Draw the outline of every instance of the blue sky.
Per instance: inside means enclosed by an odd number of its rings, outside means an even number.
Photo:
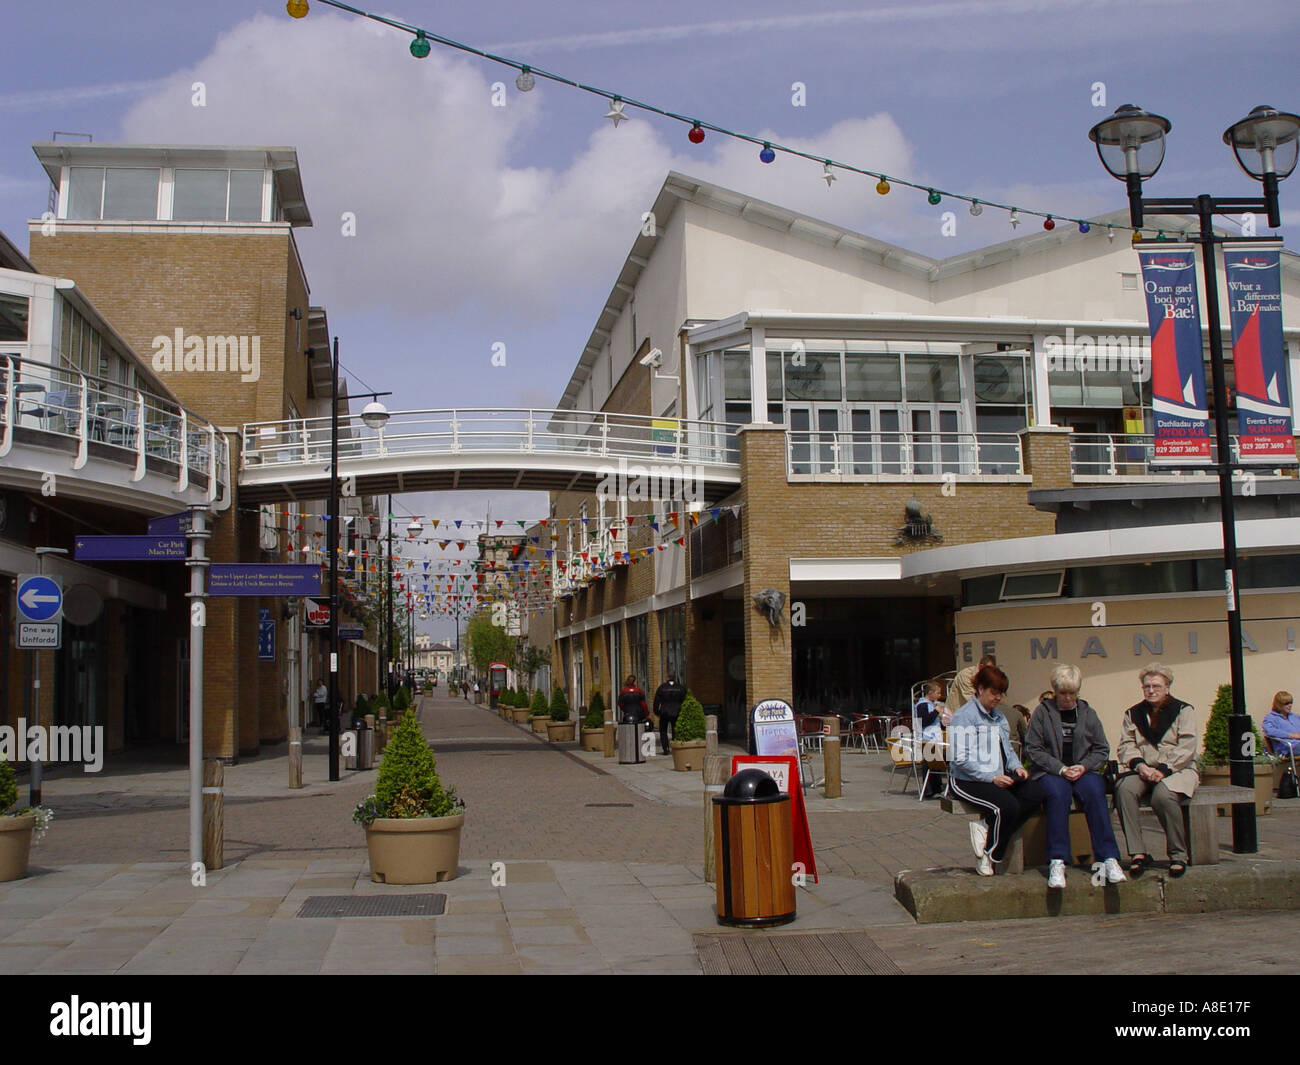
[[[228,0],[209,4],[73,0],[55,5],[12,5],[6,16],[7,60],[0,72],[0,229],[25,250],[28,220],[45,210],[48,186],[29,146],[59,130],[93,133],[95,141],[293,145],[297,147],[314,228],[297,232],[315,303],[326,305],[344,357],[374,389],[393,390],[393,408],[555,404],[662,178],[673,168],[932,255],[950,254],[1014,236],[1002,211],[971,218],[959,207],[956,237],[940,237],[940,207],[905,189],[880,198],[866,179],[845,174],[829,189],[812,162],[783,157],[764,167],[754,148],[711,134],[695,147],[681,124],[639,113],[615,130],[596,97],[543,81],[527,96],[514,90],[514,71],[435,45],[427,60],[409,56],[409,36],[314,2],[306,19],[289,19],[280,0]],[[834,0],[603,4],[501,2],[451,5],[402,0],[380,12],[430,31],[713,123],[956,192],[1062,214],[1091,215],[1123,206],[1123,186],[1103,172],[1086,131],[1120,104],[1132,101],[1173,121],[1164,169],[1147,188],[1149,195],[1258,194],[1221,141],[1222,130],[1258,104],[1300,109],[1294,65],[1300,10],[1292,0],[1012,0],[863,4]],[[468,495],[404,498],[413,513],[466,518],[485,513],[487,498]],[[519,495],[491,500],[493,517],[537,517],[545,500]],[[1282,184],[1283,228],[1300,220],[1300,177]],[[357,214],[357,236],[342,236],[340,215]],[[491,366],[492,345],[506,344],[507,368]],[[495,81],[507,84],[506,107],[491,106]],[[206,107],[191,106],[194,81],[205,83]],[[806,106],[793,106],[793,83],[805,85]],[[1104,83],[1106,107],[1092,106],[1097,82]]]

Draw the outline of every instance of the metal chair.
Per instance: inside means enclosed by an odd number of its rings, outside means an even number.
[[[890,735],[886,741],[886,747],[890,754],[892,764],[889,784],[887,788],[891,787],[894,774],[900,769],[906,770],[902,794],[906,794],[907,778],[908,773],[917,783],[919,795],[923,795],[918,767],[919,761],[916,737],[909,735]]]

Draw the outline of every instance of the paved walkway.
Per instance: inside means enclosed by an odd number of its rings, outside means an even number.
[[[350,822],[351,807],[373,789],[375,772],[345,772],[342,781],[327,782],[325,738],[308,737],[302,791],[289,791],[283,747],[226,770],[226,866],[193,887],[186,867],[186,768],[155,758],[111,765],[97,775],[62,770],[46,781],[45,799],[57,812],[48,837],[34,849],[32,876],[0,887],[0,966],[12,973],[218,972],[222,973],[701,972],[698,934],[715,935],[714,887],[702,881],[702,803],[698,774],[673,772],[666,757],[632,766],[547,743],[484,708],[439,693],[422,701],[421,720],[437,751],[439,772],[469,803],[459,878],[437,886],[395,887],[370,883],[362,831]],[[1272,948],[1294,923],[1293,912],[1163,917],[1119,916],[918,927],[892,896],[892,878],[901,868],[971,865],[964,821],[888,788],[889,769],[882,755],[845,755],[845,796],[833,801],[810,792],[808,808],[821,880],[797,890],[798,920],[781,931],[748,936],[849,929],[866,933],[903,972],[1115,970],[1114,958],[1159,920],[1162,971],[1295,972],[1296,964]],[[376,897],[433,892],[447,895],[442,917],[297,917],[304,899],[325,895]],[[1260,862],[1300,857],[1300,803],[1292,802],[1260,820]],[[1231,931],[1238,947],[1230,961],[1206,953],[1206,944]],[[1230,841],[1229,821],[1220,820],[1221,838]]]

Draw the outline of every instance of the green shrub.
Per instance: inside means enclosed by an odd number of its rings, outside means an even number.
[[[0,816],[4,815],[16,804],[18,796],[18,790],[16,774],[11,764],[0,756]]]
[[[673,727],[673,740],[684,742],[701,740],[705,739],[705,722],[702,704],[688,691]]]
[[[370,701],[370,712],[378,716],[381,710],[386,710],[390,709],[390,704],[386,692],[380,690]]]
[[[423,735],[416,715],[406,715],[395,729],[385,750],[378,776],[373,804],[374,816],[398,818],[431,817],[446,816],[458,812],[459,804],[453,789],[444,790],[437,773],[434,753]],[[367,805],[364,801],[358,808],[358,813]]]
[[[352,714],[352,718],[354,726],[363,721],[366,715],[372,712],[369,707],[369,701],[364,693],[358,693],[354,706]]]
[[[568,701],[562,688],[555,686],[553,693],[549,711],[551,720],[558,722],[568,721],[570,716],[570,709]]]
[[[1200,760],[1202,765],[1221,767],[1228,764],[1229,746],[1229,721],[1233,708],[1233,690],[1231,685],[1224,684],[1219,686],[1203,736],[1203,752]],[[1259,731],[1252,722],[1252,731],[1254,738],[1255,761],[1261,763],[1269,761]]]
[[[605,705],[599,691],[594,689],[583,724],[584,729],[592,729],[603,728],[604,723]]]
[[[394,696],[393,703],[393,709],[400,713],[410,708],[412,700],[410,690],[404,686],[400,686]]]
[[[531,704],[531,712],[533,716],[549,715],[550,709],[546,697],[539,688],[534,694]]]

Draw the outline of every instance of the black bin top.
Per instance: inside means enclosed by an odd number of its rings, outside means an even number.
[[[775,779],[761,769],[748,768],[741,770],[729,779],[724,788],[723,798],[742,801],[770,801],[782,794]]]

